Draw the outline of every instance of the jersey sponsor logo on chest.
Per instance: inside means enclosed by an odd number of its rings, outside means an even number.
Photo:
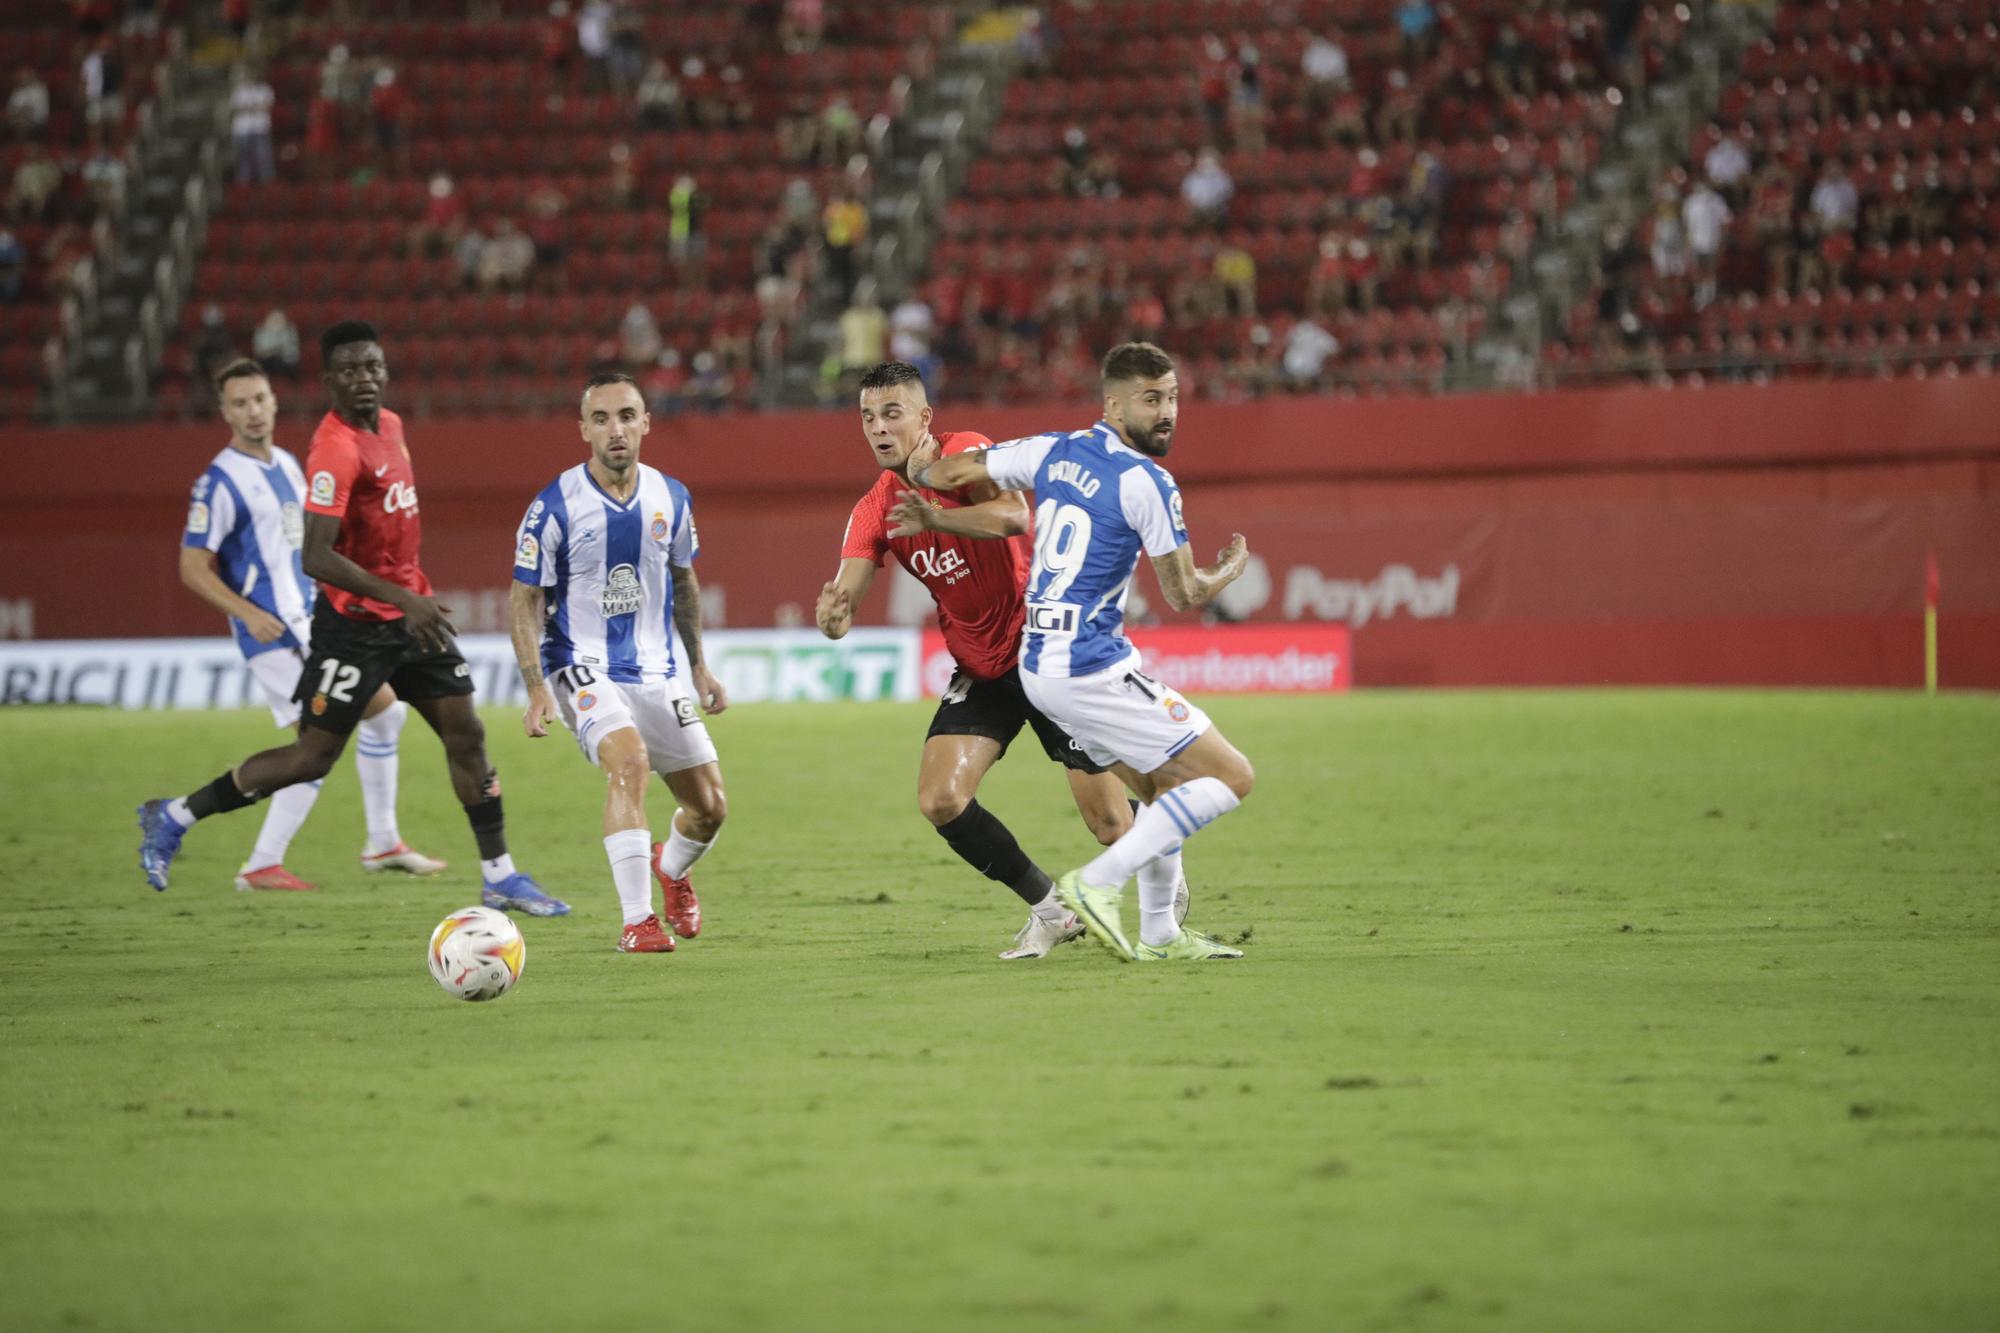
[[[619,564],[608,571],[601,598],[601,612],[606,617],[633,614],[639,610],[644,600],[643,588],[636,569],[632,564]]]
[[[412,483],[399,479],[391,483],[384,495],[383,506],[384,512],[390,514],[401,512],[415,513],[418,509],[418,498],[416,489]]]
[[[960,551],[948,548],[917,549],[909,553],[909,568],[920,578],[951,584],[970,574],[970,568]]]

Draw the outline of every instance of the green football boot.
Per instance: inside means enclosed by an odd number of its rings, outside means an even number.
[[[1123,931],[1120,910],[1122,886],[1099,887],[1083,884],[1079,871],[1071,871],[1058,878],[1055,889],[1058,898],[1080,918],[1091,938],[1108,948],[1122,961],[1131,961],[1134,956],[1133,947]]]
[[[1138,961],[1236,959],[1244,956],[1242,951],[1222,943],[1211,936],[1183,927],[1177,936],[1165,944],[1156,946],[1138,942],[1134,949],[1133,958]]]

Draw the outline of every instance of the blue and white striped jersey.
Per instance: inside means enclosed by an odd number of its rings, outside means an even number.
[[[991,480],[1004,489],[1033,490],[1036,502],[1033,566],[1028,580],[1021,668],[1046,677],[1084,676],[1109,668],[1135,651],[1122,632],[1125,601],[1141,550],[1156,558],[1187,543],[1180,494],[1171,475],[1152,459],[1127,445],[1110,425],[1100,422],[1089,430],[1031,437],[997,445],[986,455]]]
[[[690,567],[700,551],[686,486],[648,466],[638,465],[639,483],[630,500],[621,503],[601,488],[583,463],[564,472],[535,498],[517,532],[514,579],[550,590],[541,651],[545,672],[580,665],[600,670],[614,680],[631,684],[676,675],[673,580],[669,566]]]
[[[239,620],[230,618],[231,629],[245,658],[278,649],[305,649],[316,586],[304,573],[301,556],[305,486],[302,469],[291,452],[273,447],[268,465],[231,446],[222,450],[194,484],[182,544],[216,553],[218,576],[235,592],[286,623],[289,632],[270,643],[258,643]]]

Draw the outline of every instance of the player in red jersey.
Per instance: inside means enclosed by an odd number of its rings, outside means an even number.
[[[413,468],[399,417],[381,406],[389,371],[376,329],[361,321],[344,321],[323,333],[324,377],[334,406],[315,431],[308,457],[302,564],[320,590],[296,698],[303,706],[298,735],[288,746],[260,752],[184,798],[149,800],[140,807],[142,867],[155,890],[164,890],[184,832],[202,818],[247,807],[287,786],[322,779],[340,755],[371,700],[385,683],[423,717],[443,741],[455,793],[465,809],[480,850],[484,905],[552,917],[570,910],[516,869],[507,851],[498,778],[486,756],[469,668],[453,642],[454,630],[418,562],[420,524]]]
[[[1131,809],[1120,780],[1092,762],[1061,729],[1027,702],[1017,671],[1024,615],[1023,589],[1030,562],[1030,512],[1022,494],[984,485],[957,492],[918,491],[908,479],[909,466],[993,443],[974,431],[931,435],[933,412],[918,370],[902,362],[886,362],[871,369],[859,383],[862,426],[882,474],[851,512],[838,573],[817,598],[816,622],[827,637],[842,638],[885,555],[922,581],[938,604],[938,623],[958,667],[933,719],[923,748],[919,777],[919,807],[957,854],[986,876],[1008,886],[1031,907],[1030,918],[1002,959],[1039,957],[1080,931],[1078,920],[1051,894],[1052,881],[1022,850],[1012,832],[975,798],[981,780],[1025,724],[1033,728],[1048,757],[1064,765],[1077,807],[1094,836],[1107,847],[1131,827]],[[913,493],[924,500],[930,529],[911,537],[892,537],[890,511]]]

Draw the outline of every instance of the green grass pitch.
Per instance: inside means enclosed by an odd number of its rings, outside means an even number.
[[[428,978],[421,952],[434,922],[477,896],[471,844],[431,735],[415,720],[403,739],[403,830],[454,866],[437,882],[363,877],[358,784],[343,762],[288,861],[323,893],[239,896],[228,885],[259,817],[243,813],[196,829],[166,895],[148,891],[134,862],[136,801],[193,787],[275,736],[266,716],[0,712],[0,1329],[109,1329],[1995,1329],[2000,1290],[2000,698],[1666,692],[1362,694],[1323,700],[1204,699],[1261,773],[1251,801],[1190,845],[1195,924],[1248,942],[1242,963],[1141,969],[1076,944],[1035,965],[996,961],[1022,917],[1013,898],[956,862],[914,809],[923,706],[743,707],[715,721],[733,815],[698,880],[705,934],[665,959],[615,954],[616,909],[600,844],[601,782],[564,739],[527,743],[512,712],[487,713],[517,860],[577,906],[571,919],[528,922],[525,978],[498,1004],[452,1002]],[[1023,743],[982,793],[1052,873],[1089,854],[1058,772]]]

